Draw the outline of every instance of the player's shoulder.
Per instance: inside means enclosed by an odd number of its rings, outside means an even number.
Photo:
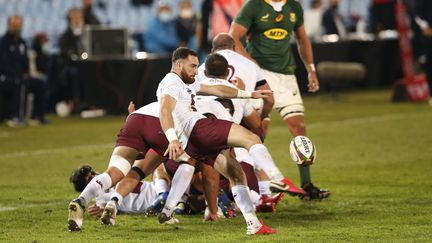
[[[252,66],[258,66],[254,62],[239,53],[232,50],[221,50],[216,53],[220,54],[225,57],[230,64],[231,65],[247,65],[251,67]]]
[[[288,4],[295,10],[298,11],[303,11],[303,9],[301,3],[296,0],[288,0],[287,3]]]
[[[179,86],[183,84],[184,84],[182,80],[177,74],[171,72],[167,74],[166,74],[164,78],[163,78],[159,84],[160,87],[172,86],[175,85]]]

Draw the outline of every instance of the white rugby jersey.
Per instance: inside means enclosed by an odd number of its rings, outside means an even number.
[[[132,113],[130,114],[141,114],[155,117],[159,118],[159,109],[160,107],[158,102],[153,102],[151,103],[146,105],[140,108]]]
[[[155,190],[153,182],[148,182],[144,181],[141,186],[139,192],[133,192],[129,193],[126,197],[124,197],[122,202],[119,206],[118,210],[125,213],[144,213],[149,206],[156,200],[157,196],[156,190]],[[96,205],[100,206],[109,202],[112,194],[116,191],[113,186],[112,188],[108,189],[105,193],[100,196],[96,198]]]
[[[174,73],[168,73],[162,80],[159,84],[157,91],[157,95],[159,104],[163,95],[169,95],[176,100],[176,105],[172,113],[174,122],[175,129],[178,136],[184,147],[187,145],[187,141],[196,122],[200,119],[204,118],[204,116],[196,111],[194,103],[194,98],[196,95],[196,93],[199,89],[199,83],[195,82],[195,83],[189,85],[184,83],[178,75]]]
[[[233,103],[234,108],[234,112],[232,115],[218,102],[213,100],[218,97],[212,96],[198,96],[194,99],[196,100],[197,108],[198,112],[203,113],[211,113],[215,115],[219,119],[231,121],[237,124],[240,124],[243,117],[249,116],[253,111],[253,107],[248,99],[230,99]],[[232,84],[225,79],[207,78],[202,79],[200,83],[208,85],[225,85],[230,87],[237,88]],[[221,107],[226,111],[221,111]],[[218,103],[216,104],[212,104],[210,103]]]
[[[229,65],[229,69],[230,73],[228,77],[228,80],[235,77],[240,77],[245,84],[245,91],[254,91],[256,87],[258,82],[265,80],[264,74],[262,72],[261,68],[256,64],[247,58],[236,52],[235,51],[226,49],[227,50],[220,50],[215,52],[225,57]],[[200,82],[206,78],[204,72],[205,68],[205,64],[202,64],[198,69],[198,74],[196,78],[197,81]]]

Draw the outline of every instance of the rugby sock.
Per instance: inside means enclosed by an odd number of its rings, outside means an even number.
[[[169,187],[168,182],[164,179],[156,179],[155,178],[154,183],[155,190],[158,196],[161,193],[167,192],[169,191]]]
[[[249,150],[249,152],[251,156],[254,160],[257,166],[265,171],[266,174],[273,180],[279,180],[284,178],[282,174],[275,164],[269,152],[266,147],[262,144],[254,144]]]
[[[301,187],[302,187],[308,183],[312,182],[311,181],[310,170],[309,166],[303,166],[299,165],[298,168],[299,168],[300,176],[300,183]]]
[[[161,213],[165,213],[167,216],[171,216],[173,211],[180,199],[186,191],[190,184],[193,176],[194,171],[194,167],[186,163],[182,163],[178,168],[174,175],[172,181],[172,185],[165,205]]]
[[[240,162],[240,164],[246,176],[247,182],[248,187],[252,190],[259,192],[258,181],[254,171],[254,167],[251,165],[245,162]]]
[[[252,190],[249,191],[251,200],[254,206],[256,206],[260,204],[260,201],[261,197],[256,191]]]
[[[111,200],[113,200],[117,202],[117,205],[120,205],[122,203],[123,197],[122,195],[117,192],[114,192],[111,197]]]
[[[246,223],[248,227],[257,228],[261,227],[261,224],[258,219],[255,213],[255,208],[251,200],[248,187],[244,185],[236,185],[232,187],[232,193],[235,201],[237,205],[241,211],[245,219]]]
[[[260,195],[271,195],[270,185],[270,181],[259,181],[258,183],[259,187],[259,191]]]
[[[79,198],[81,202],[82,206],[87,207],[87,205],[91,200],[100,195],[106,190],[110,188],[112,186],[112,182],[111,178],[108,173],[105,172],[101,174],[94,177],[88,184],[80,195]]]

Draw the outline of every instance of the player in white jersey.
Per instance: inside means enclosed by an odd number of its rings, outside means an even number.
[[[172,159],[176,159],[184,152],[181,142],[182,136],[189,133],[188,143],[186,147],[187,154],[203,163],[209,164],[230,180],[234,197],[247,223],[247,234],[272,234],[277,232],[265,226],[256,217],[246,184],[244,174],[239,165],[223,158],[216,160],[220,152],[227,147],[243,147],[249,149],[255,156],[272,163],[271,157],[256,135],[238,125],[231,122],[215,119],[205,118],[195,110],[193,97],[198,93],[228,98],[262,98],[272,93],[268,90],[246,92],[222,85],[214,85],[194,84],[198,66],[197,53],[187,48],[179,48],[174,51],[172,59],[172,73],[168,74],[159,84],[157,94],[160,105],[160,118],[161,126],[169,142],[168,148],[165,153]],[[166,204],[159,217],[159,223],[170,222],[173,218],[172,213],[175,206],[186,189],[186,183],[191,180],[193,166],[184,162],[179,167],[173,179],[172,186]],[[217,54],[210,54],[206,60],[206,69],[211,67],[213,71],[227,73],[228,64],[225,58]],[[187,130],[180,133],[176,133],[179,127]],[[191,122],[195,124],[191,129]]]
[[[235,80],[238,76],[245,84],[244,90],[251,91],[262,89],[271,89],[267,83],[260,67],[249,59],[234,51],[234,41],[227,33],[219,33],[213,40],[212,52],[217,53],[225,57],[229,64],[229,71],[228,80]],[[254,107],[261,110],[261,115],[262,119],[266,118],[270,113],[274,103],[273,95],[262,99],[257,99],[252,101]],[[197,81],[200,82],[206,78],[204,72],[205,66],[201,65],[198,70]]]
[[[118,211],[126,213],[144,213],[156,198],[158,194],[156,190],[154,182],[143,182],[138,184],[134,191],[127,195],[119,206]],[[96,176],[100,173],[95,172],[90,165],[83,165],[73,172],[70,178],[70,182],[73,183],[74,187],[76,191],[81,192],[89,182]],[[89,214],[93,216],[100,216],[104,207],[109,201],[111,197],[114,192],[114,187],[108,189],[102,194],[97,197],[95,205],[89,207],[88,210]]]
[[[212,46],[212,51],[225,57],[229,64],[229,73],[228,80],[235,83],[237,78],[244,85],[241,89],[248,91],[252,91],[256,89],[269,89],[260,67],[249,59],[234,51],[234,41],[231,36],[225,33],[219,33],[213,40]],[[273,175],[267,175],[258,169],[257,174],[260,179],[258,183],[261,191],[264,195],[268,195],[270,193],[270,188],[275,191],[284,191],[289,193],[294,196],[304,196],[305,192],[297,187],[290,179],[284,177],[282,185]],[[234,110],[233,117],[235,123],[240,124],[240,121],[244,118],[242,112],[244,111],[245,101],[233,100]],[[260,108],[261,112],[261,119],[266,119],[270,113],[274,101],[272,97],[267,97],[264,101],[264,105]],[[205,68],[203,64],[198,68],[197,82],[209,82],[209,81],[204,72]],[[251,159],[247,152],[239,148],[235,150],[239,156],[238,161],[244,161],[251,162]],[[248,127],[253,131],[262,137],[264,133],[261,129],[260,124],[256,127]],[[217,116],[220,120],[225,118]],[[227,82],[221,79],[221,82],[227,83]],[[258,166],[259,168],[263,168],[263,166]],[[204,109],[201,105],[201,109]],[[218,81],[213,81],[214,83]]]

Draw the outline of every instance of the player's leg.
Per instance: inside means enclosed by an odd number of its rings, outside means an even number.
[[[247,234],[273,234],[277,231],[269,228],[260,222],[257,217],[255,213],[255,208],[251,200],[249,193],[249,189],[246,184],[246,177],[242,169],[237,161],[230,156],[232,156],[229,151],[225,150],[217,157],[214,167],[217,171],[229,179],[234,199],[236,203],[240,209],[246,221],[247,227]]]
[[[264,71],[267,80],[270,86],[274,90],[278,90],[274,93],[275,103],[274,108],[277,110],[283,119],[292,136],[293,137],[301,135],[306,137],[306,127],[304,119],[304,111],[305,111],[302,98],[300,92],[296,78],[294,75],[287,75]],[[319,199],[328,197],[331,193],[327,190],[322,190],[314,186],[311,181],[310,166],[298,166],[300,174],[300,181],[301,187],[307,192],[306,199]]]
[[[70,202],[69,207],[68,227],[69,231],[77,231],[81,230],[84,211],[90,201],[114,185],[124,177],[129,171],[132,165],[139,153],[135,149],[124,146],[117,146],[113,152],[107,170],[103,173],[94,177],[87,185],[78,198]]]
[[[159,224],[174,224],[179,223],[178,219],[173,217],[173,212],[177,204],[186,191],[189,187],[194,173],[195,167],[195,159],[189,158],[187,162],[183,161],[179,162],[181,163],[174,175],[171,185],[170,191],[167,198],[165,205],[158,217]]]
[[[241,126],[236,124],[232,124],[228,137],[228,146],[237,147],[242,147],[248,150],[250,155],[258,167],[264,170],[269,177],[270,177],[272,181],[271,185],[272,189],[276,192],[287,192],[293,195],[303,195],[305,194],[303,190],[296,187],[291,181],[284,177],[278,168],[275,164],[268,150],[261,142],[258,136],[254,134],[250,131]]]
[[[107,204],[104,209],[103,213],[101,217],[101,223],[105,225],[114,225],[116,216],[118,210],[118,206],[122,203],[124,197],[128,194],[135,189],[139,182],[147,176],[145,175],[151,174],[161,162],[161,157],[157,154],[152,152],[148,152],[143,160],[136,160],[132,168],[128,173],[118,184],[115,191],[111,196],[111,200]]]

